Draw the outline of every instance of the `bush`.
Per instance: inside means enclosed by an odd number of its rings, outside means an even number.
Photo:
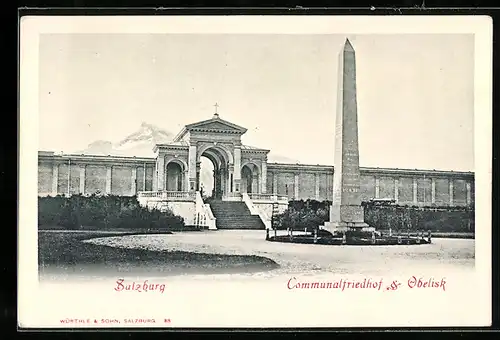
[[[475,214],[473,206],[455,207],[442,207],[434,206],[424,207],[400,205],[375,205],[368,202],[364,204],[365,218],[365,222],[377,229],[393,229],[396,231],[407,231],[426,230],[446,232],[474,232],[475,228],[474,218]]]
[[[309,232],[317,229],[327,221],[329,220],[329,202],[327,201],[321,202],[313,200],[290,201],[288,209],[282,213],[275,216],[275,228],[281,230],[289,228],[296,230],[303,230],[306,228]]]
[[[38,226],[61,226],[68,229],[79,229],[83,226],[90,226],[101,229],[178,229],[184,227],[184,222],[183,218],[175,215],[170,211],[162,212],[156,209],[150,210],[141,206],[135,197],[113,196],[115,195],[103,196],[94,195],[88,196],[74,195],[68,198],[63,196],[49,197],[39,197],[38,201],[39,205],[38,210]]]
[[[460,207],[436,206],[422,207],[405,205],[385,204],[367,202],[363,202],[364,210],[365,222],[376,229],[400,231],[407,231],[428,230],[442,232],[475,232],[475,227],[474,218],[475,214],[473,205]],[[322,225],[329,220],[329,209],[331,204],[330,200],[321,202],[313,200],[301,201],[290,201],[288,209],[281,214],[274,216],[274,226],[278,229],[285,229],[290,228],[296,230],[305,230],[312,231]]]

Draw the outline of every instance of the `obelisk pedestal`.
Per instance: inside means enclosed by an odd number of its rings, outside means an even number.
[[[334,175],[333,192],[333,204],[330,211],[330,222],[326,222],[323,228],[331,232],[349,230],[374,231],[375,229],[364,222],[364,209],[361,205],[359,159],[356,81],[355,52],[351,44],[347,38],[339,59],[339,79],[335,134]]]

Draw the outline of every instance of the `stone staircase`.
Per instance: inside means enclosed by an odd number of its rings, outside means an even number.
[[[228,201],[214,200],[209,203],[212,211],[216,219],[216,223],[217,229],[243,229],[264,230],[266,227],[258,215],[252,215],[244,202],[234,202]]]

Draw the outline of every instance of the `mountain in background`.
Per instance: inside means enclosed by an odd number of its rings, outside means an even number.
[[[175,135],[165,130],[159,128],[151,124],[143,122],[139,130],[131,134],[120,141],[114,146],[117,150],[131,150],[137,148],[142,148],[147,147],[152,150],[155,144],[171,142],[174,139]]]
[[[158,144],[171,142],[175,136],[174,134],[166,130],[160,128],[154,125],[143,122],[138,130],[119,141],[114,143],[110,141],[100,140],[95,141],[89,144],[86,149],[74,152],[77,154],[98,155],[136,156],[139,157],[154,157],[153,149],[154,145]],[[289,163],[300,163],[298,160],[270,153],[268,156],[268,162]]]
[[[133,156],[142,157],[154,157],[153,147],[157,144],[171,142],[176,135],[150,124],[143,122],[137,131],[127,136],[123,139],[115,143],[108,141],[100,140],[93,142],[85,149],[76,152],[77,154],[100,155]]]
[[[158,127],[154,125],[143,122],[138,130],[119,141],[114,143],[110,141],[100,140],[95,141],[89,144],[86,149],[77,151],[76,154],[96,155],[103,155],[147,157],[154,157],[153,146],[158,144],[171,142],[175,136],[174,134]],[[210,194],[213,186],[213,177],[212,173],[213,167],[202,167],[200,175],[202,183],[204,183],[204,191]],[[294,159],[270,153],[268,156],[268,162],[287,163],[299,163],[299,161]]]

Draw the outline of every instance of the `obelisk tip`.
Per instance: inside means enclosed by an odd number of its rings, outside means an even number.
[[[344,45],[344,51],[347,51],[354,52],[354,49],[351,43],[347,37]]]

